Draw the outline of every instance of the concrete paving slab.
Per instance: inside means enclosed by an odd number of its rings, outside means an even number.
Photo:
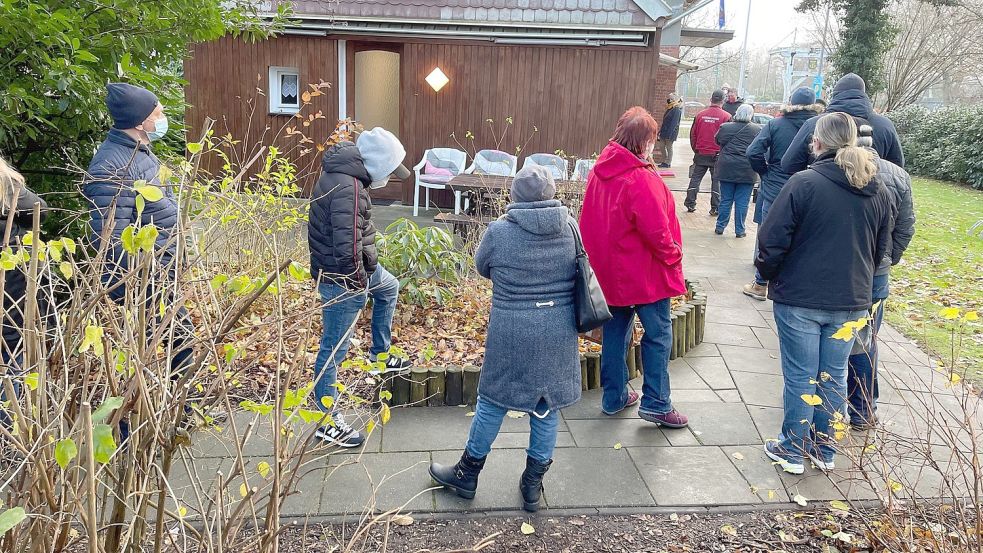
[[[783,419],[784,410],[781,408],[754,406],[750,405],[747,408],[757,430],[763,441],[777,438],[781,430]]]
[[[751,328],[754,334],[765,349],[777,350],[780,349],[778,336],[776,331],[766,325],[766,326],[762,328],[757,327]]]
[[[722,401],[729,403],[742,403],[743,405],[743,400],[740,395],[739,390],[735,389],[727,389],[725,390],[715,390],[715,391]]]
[[[428,469],[431,457],[427,452],[365,454],[355,463],[327,469],[321,496],[321,513],[332,515],[361,514],[367,509],[378,512],[402,507],[404,511],[428,512],[433,509],[433,492],[426,490],[434,486],[428,474]]]
[[[767,327],[767,322],[762,316],[759,311],[750,307],[746,308],[713,307],[706,310],[706,322],[741,325],[745,325],[753,327]]]
[[[703,380],[710,388],[715,390],[728,389],[736,389],[736,385],[731,377],[726,363],[722,357],[694,357],[686,356],[685,361]]]
[[[726,446],[722,448],[729,457],[732,464],[739,470],[746,481],[750,483],[751,491],[757,495],[760,500],[766,503],[786,502],[790,500],[778,470],[763,451],[763,445],[749,446]]]
[[[736,371],[777,375],[782,375],[780,355],[778,350],[772,350],[734,346],[722,345],[718,347],[730,372]]]
[[[673,402],[687,402],[691,403],[698,402],[722,402],[722,399],[713,390],[676,390],[674,389],[671,394]]]
[[[720,353],[715,344],[705,343],[698,344],[695,348],[690,350],[686,353],[685,358],[689,359],[697,357],[719,357]]]
[[[503,432],[498,435],[493,445],[493,449],[523,449],[527,447],[529,442],[529,432]],[[571,433],[567,431],[562,431],[558,433],[556,447],[576,447]],[[463,447],[464,443],[460,445]]]
[[[783,407],[783,377],[775,375],[750,373],[742,372],[733,372],[732,375],[744,401],[749,405],[775,407]]]
[[[554,455],[554,463],[544,479],[544,485],[547,491],[548,505],[552,508],[598,507],[622,507],[651,505],[655,503],[626,448],[615,450],[611,448],[577,448],[573,449],[557,449]],[[668,450],[672,448],[650,448],[657,450]],[[603,471],[603,478],[598,476]]]
[[[700,377],[688,363],[687,361],[681,358],[678,358],[669,362],[670,381],[673,390],[710,390],[710,388],[703,378]]]
[[[733,325],[707,322],[705,328],[704,341],[721,345],[731,345],[748,347],[753,348],[760,348],[761,345],[751,328],[744,325]]]
[[[574,440],[578,448],[611,448],[620,443],[623,447],[638,446],[667,446],[671,445],[663,431],[655,424],[636,418],[620,418],[622,419],[598,420],[568,420],[567,422]]]
[[[727,455],[718,447],[696,447],[650,448],[630,448],[629,451],[658,505],[739,505],[761,503],[760,499],[751,490],[750,485],[729,460]]]
[[[744,404],[740,403],[686,403],[676,402],[675,407],[688,416],[690,429],[695,432],[701,432],[695,435],[702,445],[733,445],[756,444],[761,443],[761,439]]]
[[[470,407],[443,407],[433,408],[410,407],[393,409],[392,420],[383,428],[382,445],[383,451],[389,452],[402,451],[418,451],[459,450],[466,441],[472,418],[467,414],[473,412]],[[501,432],[528,432],[528,421],[526,417],[516,418],[506,417],[502,426]]]

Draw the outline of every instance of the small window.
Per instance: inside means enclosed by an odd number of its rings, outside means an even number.
[[[300,83],[299,72],[296,68],[284,67],[270,67],[269,74],[269,90],[270,114],[294,114],[300,111]]]

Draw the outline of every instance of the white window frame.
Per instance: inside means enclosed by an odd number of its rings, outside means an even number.
[[[270,114],[279,114],[292,115],[298,113],[301,107],[300,73],[297,67],[270,66],[269,71],[268,91],[269,103],[269,110]],[[285,75],[296,75],[298,78],[298,88],[297,105],[281,103],[281,91],[280,89],[281,77]]]

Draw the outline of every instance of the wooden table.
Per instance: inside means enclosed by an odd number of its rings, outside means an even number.
[[[461,204],[462,195],[466,192],[475,192],[480,197],[486,194],[507,194],[510,189],[513,177],[486,175],[462,174],[453,177],[448,181],[448,185],[455,195],[455,201],[454,214],[462,213]],[[573,180],[556,180],[557,197],[562,200],[566,198],[581,201],[585,192],[586,182]]]

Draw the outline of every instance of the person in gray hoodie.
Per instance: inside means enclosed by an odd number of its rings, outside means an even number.
[[[893,222],[891,238],[883,259],[876,269],[873,277],[872,294],[873,306],[870,313],[871,323],[858,331],[849,360],[848,373],[848,403],[851,425],[858,430],[867,430],[876,423],[876,404],[879,394],[877,382],[877,335],[883,319],[885,301],[889,294],[889,276],[891,267],[899,262],[915,234],[915,217],[912,200],[911,177],[904,169],[879,157],[873,146],[873,128],[863,124],[858,131],[858,145],[873,153],[877,166],[877,178],[891,192],[897,212]]]
[[[525,470],[519,480],[524,510],[538,510],[542,489],[542,480],[551,464],[559,423],[559,410],[577,402],[581,394],[581,379],[574,299],[576,271],[575,222],[559,201],[554,199],[556,189],[552,174],[545,167],[531,166],[521,170],[513,181],[511,189],[512,204],[508,206],[506,214],[490,224],[475,255],[475,263],[479,273],[493,283],[492,306],[475,412],[465,450],[459,462],[450,466],[432,463],[429,472],[436,482],[469,499],[475,496],[479,475],[508,410],[528,413],[531,430]]]

